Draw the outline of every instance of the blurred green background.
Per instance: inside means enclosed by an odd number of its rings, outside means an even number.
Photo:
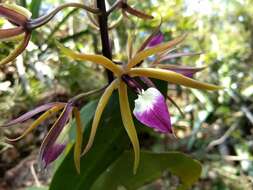
[[[224,190],[235,189],[252,189],[253,185],[253,127],[253,20],[253,0],[142,0],[138,1],[128,0],[129,4],[133,4],[137,8],[153,15],[156,19],[149,21],[144,21],[130,16],[130,19],[123,19],[115,29],[110,31],[112,41],[114,60],[128,61],[125,53],[128,30],[135,36],[135,49],[139,47],[144,38],[148,36],[157,25],[161,16],[163,21],[161,29],[167,41],[184,33],[188,34],[187,38],[177,51],[204,52],[200,56],[188,57],[174,59],[169,62],[189,66],[208,66],[205,70],[196,76],[197,80],[223,85],[225,89],[218,92],[205,92],[169,85],[168,95],[178,103],[185,114],[183,117],[173,105],[169,104],[173,123],[178,139],[163,135],[152,133],[145,133],[139,138],[143,148],[158,152],[172,150],[177,150],[187,153],[200,161],[203,165],[203,171],[201,179],[192,189],[200,189]],[[40,104],[52,101],[65,101],[76,94],[103,86],[107,80],[102,68],[87,62],[77,62],[61,56],[54,43],[55,39],[74,49],[84,52],[95,53],[100,53],[101,48],[99,32],[95,29],[84,12],[80,10],[66,9],[57,15],[50,23],[34,32],[32,39],[26,51],[15,62],[0,67],[0,124],[19,115]],[[33,185],[47,184],[50,180],[50,175],[40,176],[37,182],[31,172],[33,167],[24,168],[28,175],[19,177],[14,175],[20,168],[20,164],[29,160],[28,167],[36,161],[34,157],[43,137],[49,129],[41,127],[22,141],[12,144],[0,141],[0,189],[18,189]],[[56,0],[30,1],[22,0],[18,1],[0,1],[1,2],[15,2],[31,9],[34,17],[47,13],[54,7],[62,3],[71,1]],[[164,177],[142,189],[173,189],[173,184],[177,181],[169,173],[165,173]],[[2,41],[0,45],[0,60],[12,50],[15,43]],[[5,135],[14,136],[19,135],[26,126],[0,132],[1,136]],[[110,24],[118,19],[120,12],[116,12],[110,18]],[[0,26],[6,26],[4,19],[0,17]],[[115,1],[108,0],[109,5]],[[85,101],[79,103],[84,106]]]

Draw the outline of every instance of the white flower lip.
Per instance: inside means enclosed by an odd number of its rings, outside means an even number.
[[[168,132],[172,133],[170,117],[165,99],[161,93],[160,91],[155,88],[151,87],[144,91],[144,90],[139,94],[137,99],[135,101],[135,107],[133,113],[138,120],[142,123],[147,126],[163,133],[167,133]]]

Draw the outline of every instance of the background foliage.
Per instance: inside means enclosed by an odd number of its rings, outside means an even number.
[[[169,107],[173,117],[173,125],[179,138],[175,139],[165,135],[161,135],[148,131],[142,133],[140,139],[143,149],[159,152],[175,150],[184,152],[199,160],[203,165],[203,172],[200,180],[192,189],[251,189],[253,181],[252,153],[253,143],[253,114],[253,86],[252,82],[253,74],[253,0],[199,0],[143,0],[138,2],[129,0],[129,3],[134,4],[138,8],[159,17],[161,15],[163,19],[162,31],[167,40],[187,32],[188,36],[181,48],[185,51],[204,52],[199,56],[176,59],[170,62],[193,66],[209,66],[205,71],[196,76],[200,80],[222,85],[227,88],[223,91],[209,93],[177,87],[170,85],[168,93],[180,106],[185,113],[184,117],[169,103]],[[45,102],[60,100],[66,100],[80,92],[100,87],[106,82],[102,68],[86,63],[76,62],[60,56],[54,44],[54,39],[58,40],[72,48],[85,52],[92,52],[99,53],[101,46],[98,32],[93,29],[83,11],[69,9],[62,12],[51,22],[34,33],[32,41],[24,54],[14,63],[0,68],[0,107],[1,123]],[[2,142],[0,146],[0,187],[14,189],[33,185],[46,185],[50,179],[50,172],[46,175],[39,176],[39,184],[30,173],[38,147],[48,129],[43,126],[23,140],[12,145]],[[118,27],[110,33],[113,43],[115,59],[126,60],[125,47],[127,36],[127,30],[131,30],[136,36],[136,48],[158,23],[159,19],[152,21],[142,21],[134,17],[129,20],[124,19]],[[70,1],[51,0],[37,1],[26,1],[22,0],[17,2],[29,8],[36,15],[42,15],[61,3]],[[142,189],[165,189],[174,186],[179,182],[169,173],[165,172],[162,178]],[[0,42],[0,58],[5,57],[14,45],[10,42]],[[22,132],[22,127],[8,130],[5,135],[16,136]],[[110,18],[112,22],[118,18],[119,13],[115,13]],[[0,18],[0,25],[4,24],[4,20]],[[27,169],[23,168],[22,164],[27,164]],[[80,102],[81,106],[87,102]],[[24,174],[20,175],[21,168]],[[48,121],[47,126],[53,121]]]

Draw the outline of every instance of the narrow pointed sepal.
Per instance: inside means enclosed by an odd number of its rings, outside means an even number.
[[[195,80],[178,73],[176,73],[176,72],[163,69],[145,68],[132,68],[128,74],[132,77],[139,76],[143,76],[157,79],[166,81],[171,83],[174,84],[182,85],[188,87],[205,90],[218,90],[223,89],[223,87],[210,84],[201,82]]]
[[[45,120],[53,115],[59,111],[63,108],[64,108],[64,104],[61,104],[57,105],[53,107],[44,113],[29,126],[21,135],[17,137],[12,139],[8,138],[6,139],[9,141],[17,141],[23,138],[24,137],[37,127],[42,124]]]
[[[152,55],[163,52],[169,49],[173,48],[180,43],[185,39],[186,35],[181,36],[171,41],[156,45],[153,47],[143,50],[138,53],[131,59],[127,65],[128,70],[129,69],[135,66],[142,61]]]
[[[9,127],[17,124],[22,123],[26,121],[31,118],[37,114],[47,110],[49,110],[55,107],[61,106],[61,107],[65,105],[65,103],[57,102],[51,102],[53,103],[48,103],[37,107],[30,111],[22,115],[21,116],[6,123],[1,126],[0,127]]]
[[[61,114],[54,124],[45,138],[42,143],[39,154],[39,161],[42,168],[45,168],[52,162],[56,159],[57,159],[59,155],[63,152],[65,146],[62,146],[65,144],[61,143],[58,143],[57,140],[64,127],[68,121],[71,116],[73,109],[73,107],[69,102],[65,107]]]
[[[76,140],[74,150],[74,160],[77,172],[80,174],[80,159],[81,155],[82,141],[82,123],[80,113],[80,111],[75,107],[73,110],[76,121]]]
[[[105,108],[113,92],[117,86],[118,80],[116,79],[108,86],[100,99],[94,116],[92,125],[89,139],[87,144],[85,148],[82,153],[82,155],[86,154],[89,151],[93,144],[100,119]]]
[[[206,68],[205,66],[201,67],[187,67],[179,65],[171,64],[158,64],[156,65],[158,68],[165,69],[176,72],[190,78],[193,78],[194,74],[203,70]]]
[[[165,98],[164,97],[161,93],[160,91],[155,88],[151,87],[144,91],[144,90],[139,94],[137,99],[135,101],[135,107],[133,113],[138,120],[145,125],[156,130],[157,131],[164,133],[172,133],[172,128],[171,124],[170,115],[168,111],[168,109]]]
[[[133,146],[135,158],[134,159],[134,174],[136,173],[139,165],[140,157],[140,147],[138,138],[131,113],[131,112],[128,99],[127,88],[126,84],[124,82],[120,81],[118,91],[119,89],[119,96],[120,108],[122,119],[123,124],[128,135]]]
[[[85,54],[79,53],[72,50],[63,46],[63,45],[56,41],[56,44],[63,54],[64,54],[69,57],[70,57],[75,60],[88,61],[90,61],[101,65],[108,69],[114,73],[118,75],[120,75],[122,72],[121,68],[112,62],[112,61],[105,57],[101,55],[97,55]]]

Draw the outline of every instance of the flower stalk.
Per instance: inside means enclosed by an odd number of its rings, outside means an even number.
[[[102,52],[105,57],[111,60],[112,60],[112,54],[110,42],[108,31],[108,16],[106,10],[105,0],[97,0],[97,7],[101,13],[98,17],[99,26],[100,30],[100,33],[102,45]],[[113,81],[114,77],[112,72],[108,70],[106,70],[108,79],[109,84],[110,83]]]

